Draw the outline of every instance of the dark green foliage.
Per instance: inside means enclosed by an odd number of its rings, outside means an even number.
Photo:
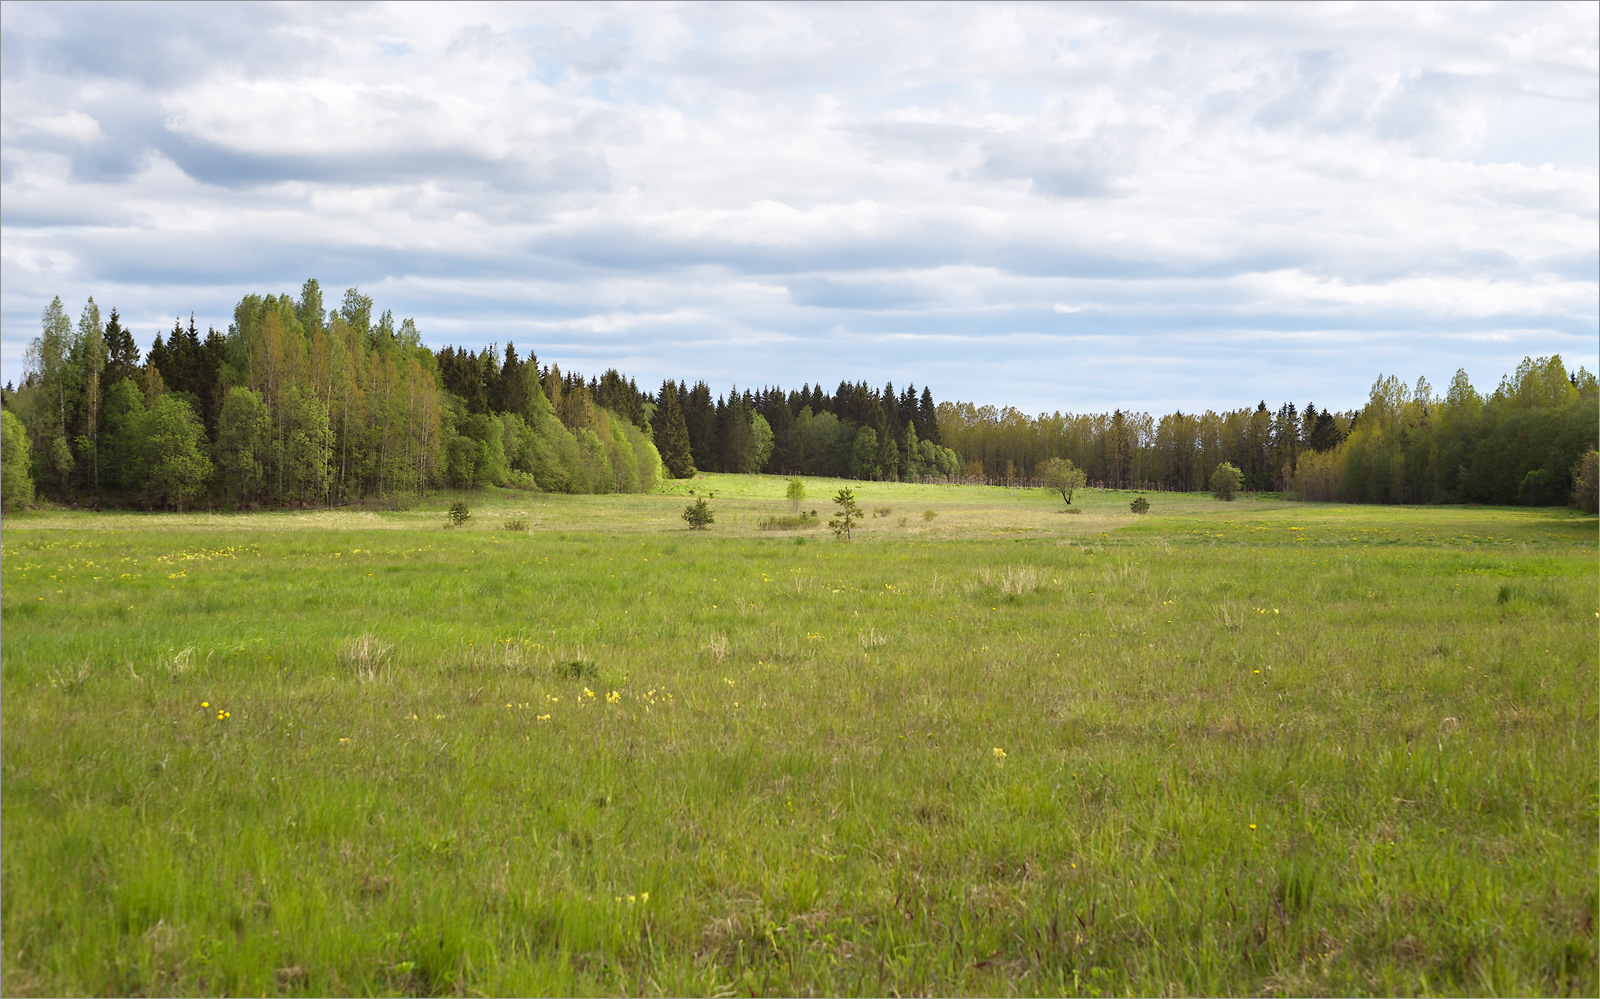
[[[1148,513],[1150,506],[1147,497],[1140,495],[1134,498],[1130,504],[1130,509],[1132,513],[1141,515]]]
[[[655,443],[665,469],[671,477],[680,479],[693,477],[696,471],[691,450],[689,436],[676,384],[665,380],[658,395],[653,420],[653,428]]]
[[[463,526],[472,518],[469,507],[465,500],[457,500],[449,507],[448,514],[451,526],[458,527]]]
[[[1595,514],[1600,511],[1600,469],[1597,465],[1600,455],[1592,446],[1573,467],[1571,471],[1573,485],[1569,502],[1571,506],[1590,514]]]
[[[714,521],[714,515],[705,497],[698,497],[695,502],[687,506],[682,514],[682,518],[691,530],[706,530]]]

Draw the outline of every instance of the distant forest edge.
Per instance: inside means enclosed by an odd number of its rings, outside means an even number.
[[[1379,377],[1362,409],[1342,412],[1261,404],[1221,413],[1026,414],[1012,408],[934,401],[930,390],[843,382],[829,395],[819,385],[712,393],[706,382],[665,381],[652,395],[615,369],[587,379],[506,347],[431,350],[410,318],[398,324],[353,287],[335,309],[325,309],[319,282],[310,279],[298,297],[249,295],[239,302],[226,334],[178,322],[142,356],[114,308],[105,319],[91,296],[74,325],[57,297],[45,311],[20,384],[3,390],[3,505],[12,511],[43,495],[59,502],[167,508],[301,506],[389,501],[431,489],[494,486],[572,493],[637,492],[702,471],[820,475],[860,479],[1038,485],[1049,459],[1068,459],[1095,485],[1152,490],[1203,490],[1214,468],[1227,461],[1243,472],[1245,489],[1278,491],[1305,499],[1381,503],[1474,502],[1595,507],[1595,447],[1600,434],[1600,396],[1593,373],[1567,371],[1560,357],[1527,358],[1486,397],[1459,370],[1442,398],[1425,382]]]

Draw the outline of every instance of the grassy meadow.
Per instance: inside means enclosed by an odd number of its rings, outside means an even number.
[[[777,477],[706,476],[642,496],[468,495],[474,518],[447,530],[448,494],[406,510],[191,514],[39,511],[4,519],[0,599],[0,992],[23,994],[1595,994],[1599,803],[1596,518],[1550,509],[1360,507],[1150,493],[1149,515],[1128,513],[1129,493],[1082,491],[1067,514],[1058,495],[986,487],[853,483],[868,516],[850,545],[820,528],[766,532],[760,519],[790,512]],[[691,533],[679,517],[690,491],[715,493],[713,528]],[[835,483],[809,479],[805,504],[828,520]]]

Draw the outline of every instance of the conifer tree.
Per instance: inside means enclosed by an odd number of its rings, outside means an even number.
[[[689,437],[679,399],[677,386],[668,380],[663,382],[658,398],[652,427],[656,445],[668,474],[675,478],[692,478],[696,470],[690,447]]]

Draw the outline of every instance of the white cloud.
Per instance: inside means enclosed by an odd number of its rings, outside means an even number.
[[[190,309],[220,326],[244,290],[292,291],[308,275],[333,288],[357,283],[402,315],[416,314],[429,340],[476,344],[509,339],[583,371],[616,363],[647,384],[668,376],[754,383],[846,378],[931,384],[936,395],[1045,408],[1228,406],[1247,395],[1357,403],[1376,372],[1402,358],[1440,384],[1459,363],[1490,384],[1523,353],[1557,351],[1595,367],[1600,34],[1593,5],[863,6],[382,5],[374,7],[98,7],[13,3],[1,8],[0,357],[10,378],[50,296],[120,305],[145,340]]]

